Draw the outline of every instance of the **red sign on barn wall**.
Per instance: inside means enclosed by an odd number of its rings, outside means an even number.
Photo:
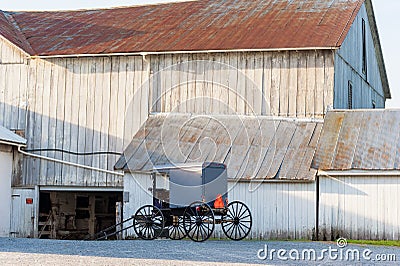
[[[29,205],[33,204],[33,198],[26,198],[26,204],[30,204]]]

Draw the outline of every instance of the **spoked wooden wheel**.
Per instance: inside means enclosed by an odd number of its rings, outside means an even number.
[[[208,239],[214,231],[215,225],[214,213],[208,204],[201,202],[194,202],[187,207],[184,212],[183,220],[185,232],[190,239],[196,242],[202,242]]]
[[[160,209],[154,206],[150,205],[146,205],[137,210],[134,216],[134,229],[136,234],[141,238],[145,240],[151,240],[155,239],[160,236],[164,227],[164,218],[162,213]]]
[[[238,201],[234,201],[229,203],[227,207],[227,214],[222,216],[222,221],[221,223],[223,231],[227,237],[233,240],[238,241],[244,239],[250,232],[252,225],[252,218],[251,213],[248,207],[243,203]]]
[[[168,228],[169,230],[169,238],[173,240],[179,240],[183,239],[186,235],[183,222],[183,216],[177,216],[173,217],[173,224]]]

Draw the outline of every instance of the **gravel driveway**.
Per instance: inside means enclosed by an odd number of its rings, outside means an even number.
[[[379,265],[398,264],[387,260],[400,260],[400,248],[350,245],[340,249],[335,243],[309,242],[282,242],[248,241],[235,242],[231,241],[209,241],[202,243],[196,243],[188,240],[176,241],[165,240],[145,241],[138,240],[120,241],[68,241],[29,239],[0,238],[0,265],[54,265],[58,264],[67,265],[217,265],[232,265],[232,263],[273,265],[352,265],[360,264]],[[359,253],[360,260],[356,257]],[[315,258],[312,257],[315,250]],[[386,260],[378,263],[378,260]]]

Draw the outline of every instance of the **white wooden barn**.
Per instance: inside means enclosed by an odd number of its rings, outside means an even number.
[[[113,170],[118,159],[117,169],[125,169],[124,161],[133,138],[137,139],[139,129],[153,118],[171,113],[185,116],[209,115],[234,121],[239,116],[245,120],[278,121],[287,128],[284,133],[297,139],[295,145],[302,145],[306,138],[317,140],[324,115],[331,109],[383,108],[390,93],[371,0],[265,1],[227,0],[207,0],[94,10],[40,12],[14,12],[0,11],[0,125],[23,133],[27,141],[27,148],[19,154],[21,162],[13,168],[12,190],[22,196],[12,209],[11,220],[20,223],[11,235],[59,238],[80,237],[88,233],[92,235],[115,221],[115,202],[125,201],[125,211],[147,200],[135,185],[132,174]],[[239,184],[232,197],[249,202],[257,218],[253,237],[272,238],[311,238],[316,229],[316,171],[312,170],[305,174],[288,170],[285,174],[255,166],[251,169],[264,174],[244,175],[236,164],[230,177]],[[282,144],[279,161],[289,169],[299,163],[289,144]],[[310,167],[313,151],[305,146],[304,167]],[[253,179],[259,183],[258,190],[250,194],[246,181]],[[307,133],[300,137],[293,130],[304,124]],[[33,210],[26,210],[25,198],[34,198]],[[252,147],[264,152],[262,147],[248,145],[245,149]],[[272,137],[276,132],[272,130],[263,133]],[[309,124],[315,125],[315,132],[310,132]],[[260,198],[270,203],[262,205]],[[207,125],[198,125],[199,131]],[[129,191],[129,197],[122,196]]]

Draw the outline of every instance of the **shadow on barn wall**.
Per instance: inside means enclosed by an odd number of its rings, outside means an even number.
[[[116,149],[116,143],[123,143],[122,138],[112,135],[107,132],[103,132],[63,121],[13,106],[0,102],[0,113],[8,112],[11,123],[5,123],[6,121],[0,121],[4,126],[8,127],[12,130],[17,130],[23,132],[28,141],[26,149],[32,153],[70,162],[96,167],[104,169],[112,170],[120,155],[116,154],[109,154],[91,155],[92,152],[104,152],[121,153],[124,151]],[[24,155],[23,162],[16,160],[14,164],[14,172],[12,185],[21,187],[37,185],[54,186],[100,186],[123,187],[123,182],[122,177],[79,168],[25,156]],[[18,119],[13,119],[19,114],[26,115],[26,121],[22,115],[21,119],[25,120],[27,124],[18,123]],[[64,152],[62,150],[78,153],[87,153],[79,156]],[[55,149],[61,151],[40,151],[40,149]],[[23,158],[16,151],[13,157]]]

